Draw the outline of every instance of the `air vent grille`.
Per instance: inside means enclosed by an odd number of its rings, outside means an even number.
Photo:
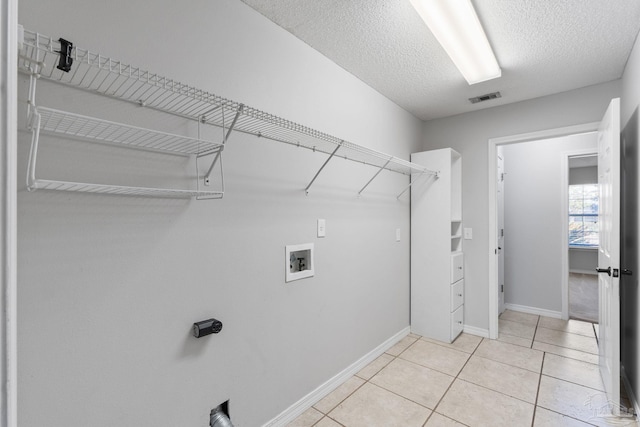
[[[498,98],[501,98],[501,95],[499,91],[471,98],[469,98],[469,101],[473,104],[490,100]]]

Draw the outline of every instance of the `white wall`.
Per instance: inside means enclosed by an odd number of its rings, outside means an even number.
[[[597,173],[597,166],[575,167],[570,166],[569,173],[569,185],[596,184],[598,176]]]
[[[474,229],[473,240],[465,242],[465,324],[487,330],[489,325],[488,300],[488,264],[494,252],[489,253],[488,218],[488,139],[599,121],[611,99],[620,95],[620,81],[614,81],[603,84],[508,105],[426,122],[423,137],[423,150],[450,147],[463,154],[463,225]]]
[[[638,166],[640,162],[640,153],[638,149],[639,121],[638,114],[638,107],[640,103],[640,43],[637,39],[622,77],[621,121],[622,137],[622,151],[623,155],[622,164],[622,218],[621,231],[622,235],[621,260],[621,268],[633,270],[633,276],[621,275],[621,352],[622,364],[629,379],[636,399],[640,399],[640,372],[638,364],[640,357],[640,294],[638,290],[638,281],[640,261],[640,253],[638,249],[638,242],[640,238],[640,231],[638,211],[638,192],[640,187],[639,180]]]
[[[563,169],[562,164],[567,152],[589,149],[597,150],[596,133],[590,133],[508,145],[503,148],[505,171],[505,239],[504,243],[505,259],[505,303],[562,313],[562,252],[568,250],[563,244],[563,217],[567,214],[563,211],[562,196],[566,197],[567,189],[561,186]]]
[[[308,197],[302,190],[325,159],[322,155],[245,135],[233,134],[225,152],[227,194],[220,201],[190,201],[99,196],[39,191],[31,194],[20,183],[18,227],[20,426],[205,426],[212,407],[229,398],[232,419],[237,427],[261,425],[409,324],[409,200],[395,198],[409,178],[384,171],[360,199],[355,194],[376,170],[337,159],[324,170]],[[300,41],[237,0],[132,2],[128,1],[21,0],[20,21],[26,27],[120,59],[334,135],[405,158],[421,148],[421,122]],[[123,153],[113,148],[44,138],[39,173],[102,180],[154,180],[166,170],[170,180],[185,167],[181,160],[143,153]],[[196,133],[192,123],[104,98],[40,81],[38,99],[41,104],[174,132]],[[284,245],[315,242],[316,277],[284,284]],[[225,323],[221,334],[197,340],[189,335],[192,322],[214,316]],[[19,183],[24,181],[29,133],[20,134]],[[316,239],[316,218],[326,218],[327,238]],[[205,129],[207,136],[219,138],[219,129]],[[401,228],[402,242],[395,242],[395,228]],[[19,96],[22,105],[26,96],[24,81]]]
[[[569,248],[569,272],[585,274],[596,274],[595,270],[597,266],[597,249]]]

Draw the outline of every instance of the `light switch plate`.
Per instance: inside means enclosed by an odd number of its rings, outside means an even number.
[[[317,237],[325,237],[326,235],[326,223],[325,219],[318,219],[317,222]]]
[[[469,240],[473,239],[473,237],[472,228],[464,228],[464,238],[465,240]]]

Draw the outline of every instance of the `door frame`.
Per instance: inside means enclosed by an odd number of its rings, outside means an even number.
[[[17,427],[17,317],[17,195],[16,175],[17,165],[17,86],[18,30],[18,0],[8,0],[1,3],[0,10],[0,87],[0,172],[0,235],[4,236],[0,249],[0,268],[1,276],[0,301],[0,396],[0,427]]]
[[[562,246],[568,250],[562,252],[561,262],[562,262],[561,300],[562,306],[562,320],[569,320],[569,247],[568,236],[569,232],[568,203],[569,171],[570,173],[569,162],[569,158],[590,155],[597,155],[597,146],[596,151],[589,149],[579,149],[566,151],[561,153],[561,196],[562,228]]]
[[[488,272],[489,302],[489,338],[498,339],[498,300],[499,296],[498,271],[497,238],[498,233],[497,224],[497,199],[496,195],[497,189],[496,165],[497,146],[555,138],[575,134],[594,132],[598,130],[599,122],[589,123],[507,136],[488,139],[488,221],[489,235],[487,252],[489,267]]]

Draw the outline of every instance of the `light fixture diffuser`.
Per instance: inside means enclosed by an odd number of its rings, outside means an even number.
[[[470,0],[409,0],[456,66],[470,85],[500,77],[501,71],[481,24]]]

